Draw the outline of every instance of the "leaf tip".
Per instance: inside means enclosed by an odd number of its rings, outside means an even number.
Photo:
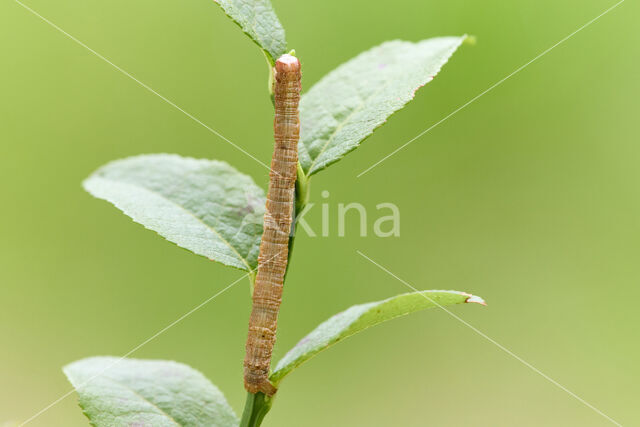
[[[474,295],[469,295],[469,296],[465,301],[465,303],[476,303],[485,306],[487,306],[487,304],[484,300],[484,299],[478,296]]]
[[[474,46],[477,44],[477,40],[476,36],[472,35],[465,35],[464,38],[463,43],[468,45],[470,46]]]

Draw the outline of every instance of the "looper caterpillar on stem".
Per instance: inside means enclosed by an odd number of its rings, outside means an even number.
[[[275,393],[277,389],[268,381],[272,352],[276,337],[277,319],[281,301],[284,279],[288,261],[288,248],[295,197],[298,155],[297,150],[300,126],[298,107],[300,98],[301,82],[300,62],[295,56],[284,54],[276,61],[274,69],[274,103],[275,107],[274,132],[275,145],[272,159],[264,222],[264,230],[261,240],[258,267],[253,294],[253,303],[251,312],[244,364],[244,388],[251,393],[261,392],[270,397]]]

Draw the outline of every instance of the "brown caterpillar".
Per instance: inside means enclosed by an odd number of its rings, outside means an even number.
[[[264,231],[261,240],[257,274],[255,283],[244,364],[244,379],[245,389],[251,393],[263,392],[270,397],[277,389],[268,381],[272,352],[276,338],[277,318],[281,302],[284,278],[288,260],[288,246],[295,200],[295,188],[298,155],[297,150],[300,126],[298,107],[301,87],[301,75],[299,59],[290,55],[283,55],[276,61],[274,71],[274,101],[275,105],[274,134],[275,143],[271,166],[270,177],[264,220]]]

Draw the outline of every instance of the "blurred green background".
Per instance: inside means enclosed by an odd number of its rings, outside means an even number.
[[[419,289],[460,289],[482,295],[490,306],[453,307],[454,312],[620,423],[639,426],[640,325],[640,150],[638,134],[640,41],[637,31],[638,4],[629,0],[358,180],[358,173],[614,4],[604,0],[440,1],[398,0],[394,2],[273,0],[274,6],[303,64],[305,89],[340,63],[387,39],[417,40],[440,35],[474,34],[478,45],[463,46],[434,81],[355,152],[312,179],[312,200],[321,202],[320,191],[327,190],[335,219],[337,203],[361,202],[374,212],[377,203],[392,202],[401,208],[400,238],[357,237],[358,221],[348,221],[347,238],[336,237],[336,222],[329,238],[298,237],[281,313],[276,359],[319,322],[351,305],[406,292],[407,288],[356,254],[359,249]],[[91,355],[122,355],[239,277],[241,273],[179,249],[82,190],[80,181],[107,161],[141,153],[166,152],[225,160],[266,186],[268,171],[15,3],[9,0],[0,3],[0,141],[0,422],[26,419],[71,389],[59,368],[71,361]],[[359,335],[318,356],[285,380],[265,426],[541,426],[603,426],[611,423],[445,313],[434,309],[386,323]],[[265,162],[272,152],[272,108],[266,92],[266,68],[262,54],[211,1],[28,0],[27,5]],[[222,390],[238,413],[243,406],[242,363],[250,303],[247,280],[243,281],[132,355],[139,358],[175,359],[201,370]],[[73,394],[30,423],[34,426],[86,426]],[[307,217],[312,226],[320,227],[318,208]]]

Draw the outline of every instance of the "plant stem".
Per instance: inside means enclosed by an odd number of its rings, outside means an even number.
[[[297,225],[297,218],[304,209],[308,201],[309,195],[309,181],[304,172],[299,162],[297,168],[297,176],[295,192],[295,196],[294,215],[289,238],[288,249],[288,258],[287,269],[285,273],[285,278],[289,268],[294,245]]]
[[[250,295],[251,297],[253,295],[254,287],[254,285],[256,277],[255,271],[249,271],[248,275],[247,276],[249,281],[249,285]]]
[[[260,392],[255,394],[248,392],[242,418],[240,423],[240,427],[259,427],[261,424],[265,416],[271,408],[273,399],[267,397],[264,393]]]
[[[301,213],[308,201],[309,197],[309,179],[304,172],[300,163],[298,161],[297,168],[296,191],[296,195],[295,208],[296,216]]]

